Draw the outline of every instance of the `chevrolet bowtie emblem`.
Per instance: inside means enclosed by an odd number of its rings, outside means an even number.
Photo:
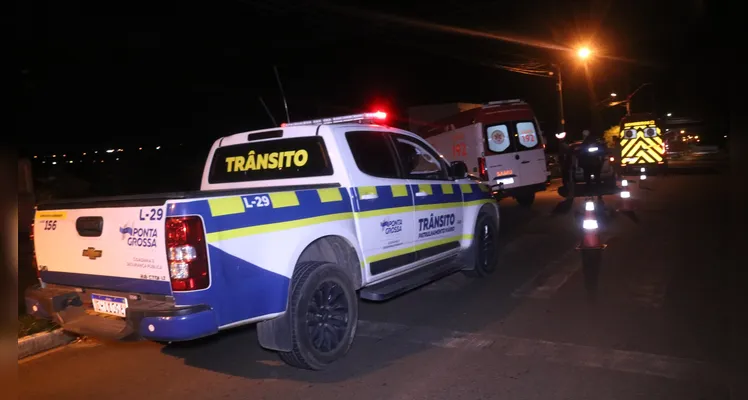
[[[94,260],[97,258],[102,256],[102,250],[97,250],[93,247],[89,247],[89,248],[83,250],[82,252],[82,256],[87,257],[92,260]]]

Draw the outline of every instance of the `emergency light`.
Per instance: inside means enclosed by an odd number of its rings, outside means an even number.
[[[331,124],[353,122],[365,122],[369,121],[373,122],[377,121],[381,122],[387,119],[387,113],[382,111],[365,113],[334,117],[310,120],[290,123],[282,123],[280,127],[286,127],[310,125]]]

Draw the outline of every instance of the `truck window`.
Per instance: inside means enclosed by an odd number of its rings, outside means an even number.
[[[502,153],[507,151],[511,151],[510,146],[510,137],[508,127],[506,124],[490,125],[486,129],[486,138],[489,150],[494,153]]]
[[[388,133],[384,132],[370,131],[352,131],[346,133],[346,138],[357,166],[364,173],[375,177],[388,178],[399,178],[397,163],[394,156]]]
[[[215,151],[208,180],[211,184],[247,181],[270,180],[333,175],[333,170],[324,141],[321,137],[306,137],[263,141],[220,147]]]
[[[519,150],[532,149],[537,148],[541,144],[536,130],[533,122],[529,121],[522,121],[515,124],[516,129],[517,141],[520,145]]]
[[[396,147],[400,161],[408,177],[414,179],[443,180],[448,178],[447,172],[439,156],[417,140],[404,136],[398,136],[396,140]]]

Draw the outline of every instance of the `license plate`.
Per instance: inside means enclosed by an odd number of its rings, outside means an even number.
[[[506,178],[496,178],[497,184],[500,183],[506,185],[513,184],[514,182],[514,181],[513,177],[510,177]]]
[[[126,310],[128,306],[127,298],[104,295],[92,294],[91,296],[93,307],[95,312],[122,317],[126,317]]]

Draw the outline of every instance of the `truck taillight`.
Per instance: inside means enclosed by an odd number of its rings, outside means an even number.
[[[165,222],[167,255],[170,277],[173,291],[188,291],[208,288],[210,282],[205,235],[202,220],[196,216],[186,217],[168,217]]]
[[[485,157],[480,157],[479,156],[478,161],[480,176],[481,181],[488,181],[488,177],[485,160]]]

